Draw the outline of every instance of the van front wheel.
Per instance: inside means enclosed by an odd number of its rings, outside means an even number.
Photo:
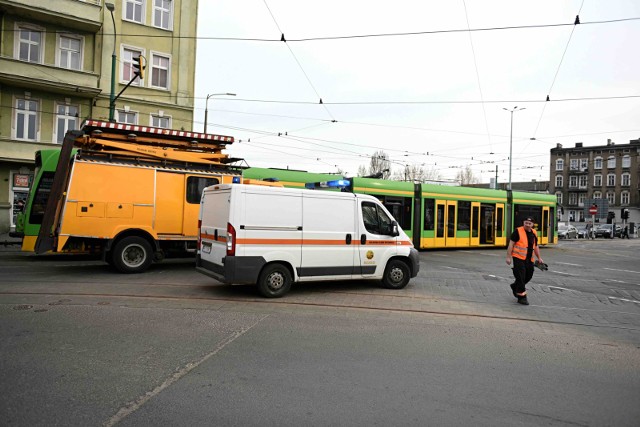
[[[395,259],[387,264],[382,281],[383,287],[390,289],[402,289],[408,284],[410,277],[410,273],[409,266],[405,262]]]
[[[287,268],[280,264],[273,264],[266,267],[265,268],[260,275],[258,282],[258,288],[261,295],[268,298],[276,298],[281,297],[287,293],[291,288],[292,280],[291,274]]]

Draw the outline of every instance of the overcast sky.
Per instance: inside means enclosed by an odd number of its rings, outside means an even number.
[[[448,1],[410,0],[381,1],[373,0],[199,0],[194,130],[203,130],[206,95],[231,92],[237,96],[212,96],[208,103],[208,132],[234,136],[237,142],[227,150],[230,155],[245,158],[249,166],[290,168],[319,172],[345,171],[349,176],[356,174],[359,165],[368,165],[371,154],[380,149],[388,153],[395,171],[414,164],[439,171],[443,179],[453,179],[460,168],[468,165],[485,183],[498,172],[498,182],[508,181],[511,113],[502,109],[526,108],[513,114],[513,181],[549,180],[549,150],[559,143],[568,148],[581,141],[586,146],[605,145],[608,138],[621,145],[640,137],[640,0],[548,0],[522,1],[452,0]],[[577,14],[581,23],[573,26]]]

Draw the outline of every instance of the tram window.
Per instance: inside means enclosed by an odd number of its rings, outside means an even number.
[[[496,233],[496,237],[502,237],[503,235],[503,207],[498,207],[497,210],[497,218]]]
[[[455,237],[455,214],[456,206],[453,204],[447,206],[448,212],[447,217],[448,215],[447,222],[447,237]]]
[[[39,183],[33,198],[29,220],[30,224],[42,224],[43,219],[46,206],[50,195],[54,177],[54,172],[43,172]]]
[[[471,210],[471,202],[465,201],[458,201],[458,216],[457,231],[467,231],[470,229],[471,217],[470,218]]]
[[[437,204],[437,225],[436,236],[437,238],[441,238],[445,237],[444,231],[445,223],[445,206],[441,204]]]
[[[473,210],[473,216],[472,233],[472,237],[476,238],[479,234],[479,207],[474,205]]]
[[[424,219],[423,230],[434,230],[434,215],[435,199],[424,199]]]

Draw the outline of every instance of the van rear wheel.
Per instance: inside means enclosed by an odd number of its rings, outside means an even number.
[[[395,259],[388,262],[382,281],[383,287],[390,289],[402,289],[408,284],[410,277],[410,270],[408,265],[404,262],[400,260]]]
[[[292,280],[291,274],[285,266],[281,264],[273,264],[266,266],[260,275],[257,285],[258,285],[258,289],[261,295],[268,298],[276,298],[281,297],[287,293],[291,288]]]
[[[122,273],[139,273],[148,269],[153,259],[153,252],[150,243],[144,238],[137,236],[130,236],[124,238],[117,243],[111,253],[112,259],[112,264],[116,269]]]

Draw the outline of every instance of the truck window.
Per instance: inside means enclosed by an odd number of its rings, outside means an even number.
[[[369,202],[363,202],[362,205],[363,220],[366,230],[371,233],[383,235],[390,234],[391,230],[391,218],[376,204]]]
[[[190,176],[187,180],[186,199],[188,203],[193,204],[199,204],[201,199],[202,192],[206,187],[220,183],[219,179],[215,178],[204,177]]]
[[[54,172],[43,172],[34,195],[29,218],[29,224],[42,224],[44,213],[51,190],[54,177]]]

